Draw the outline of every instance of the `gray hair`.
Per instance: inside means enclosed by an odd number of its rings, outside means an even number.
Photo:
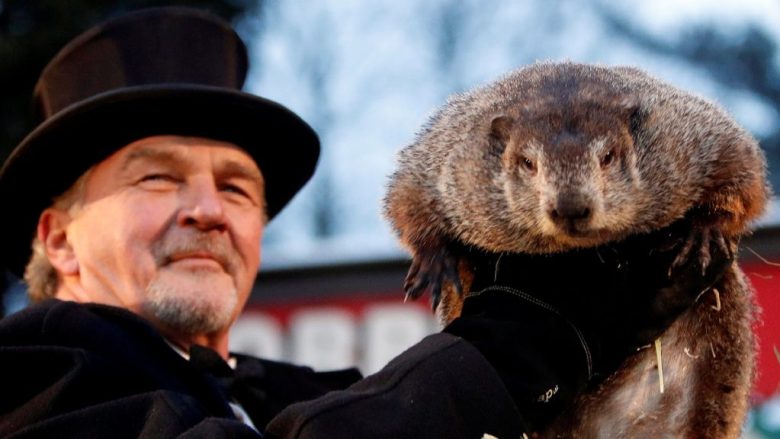
[[[45,247],[42,241],[36,236],[32,243],[32,255],[25,269],[24,279],[27,284],[28,296],[31,302],[36,303],[55,296],[59,285],[59,277],[58,273],[47,257]],[[67,190],[62,194],[54,199],[50,207],[68,212],[69,216],[75,214],[82,205],[86,180],[90,173],[91,169],[86,172]]]

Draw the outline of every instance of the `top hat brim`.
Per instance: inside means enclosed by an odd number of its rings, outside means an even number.
[[[269,219],[274,217],[312,176],[319,156],[319,140],[312,128],[294,113],[278,103],[257,96],[226,88],[188,84],[163,84],[129,87],[97,95],[66,108],[41,124],[23,140],[8,159],[0,172],[0,203],[5,211],[0,221],[6,234],[3,253],[8,257],[3,263],[12,273],[21,276],[31,254],[31,247],[40,213],[52,203],[53,199],[63,193],[87,170],[129,143],[153,135],[175,135],[201,137],[233,143],[247,152],[256,162],[264,177],[267,215]]]

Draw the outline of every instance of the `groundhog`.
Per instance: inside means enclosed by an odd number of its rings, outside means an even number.
[[[503,254],[529,258],[518,265],[532,267],[525,275],[536,278],[536,286],[559,285],[570,271],[579,273],[596,258],[604,265],[603,250],[623,251],[620,246],[646,245],[634,255],[666,244],[654,239],[632,241],[632,237],[646,235],[683,224],[686,238],[670,261],[668,272],[694,258],[704,270],[714,251],[734,252],[739,239],[764,209],[769,195],[763,154],[754,139],[718,106],[662,82],[637,69],[566,63],[539,63],[513,72],[494,83],[451,98],[428,122],[414,143],[402,150],[385,199],[385,214],[414,258],[404,288],[411,299],[431,290],[434,308],[445,325],[457,316],[477,270],[485,268],[484,255],[492,255],[493,270]],[[662,335],[663,355],[655,349],[643,349],[625,359],[618,371],[580,397],[572,410],[559,417],[541,437],[738,437],[746,413],[753,372],[755,342],[751,332],[754,309],[750,287],[736,264],[730,264],[716,285],[681,314]],[[631,257],[617,256],[606,262],[613,265],[588,281],[590,288],[617,272]],[[663,393],[658,366],[660,357],[663,373]]]

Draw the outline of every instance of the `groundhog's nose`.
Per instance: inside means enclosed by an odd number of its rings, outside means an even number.
[[[588,224],[592,213],[590,200],[584,194],[574,192],[572,193],[564,193],[560,194],[555,202],[548,211],[549,217],[555,224],[569,232],[575,232],[579,231]]]

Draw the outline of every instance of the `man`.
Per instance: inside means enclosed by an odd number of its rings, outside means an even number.
[[[405,352],[377,374],[363,379],[354,371],[316,373],[308,369],[228,353],[228,331],[246,303],[260,260],[260,242],[266,222],[275,216],[312,175],[319,150],[317,137],[308,125],[279,104],[240,91],[247,68],[246,48],[231,28],[211,15],[187,9],[162,7],[118,17],[86,32],[67,45],[44,70],[34,93],[45,119],[16,149],[0,171],[0,202],[5,206],[3,264],[26,279],[35,305],[0,322],[0,377],[4,394],[0,403],[0,434],[21,437],[290,437],[480,437],[486,433],[499,437],[519,437],[531,429],[540,429],[571,402],[609,356],[591,348],[609,346],[607,334],[583,334],[564,316],[525,299],[494,291],[467,300],[463,318]],[[715,278],[713,274],[691,276],[690,291],[699,290]],[[651,326],[659,332],[677,310],[658,317]],[[632,341],[611,349],[621,355]]]

